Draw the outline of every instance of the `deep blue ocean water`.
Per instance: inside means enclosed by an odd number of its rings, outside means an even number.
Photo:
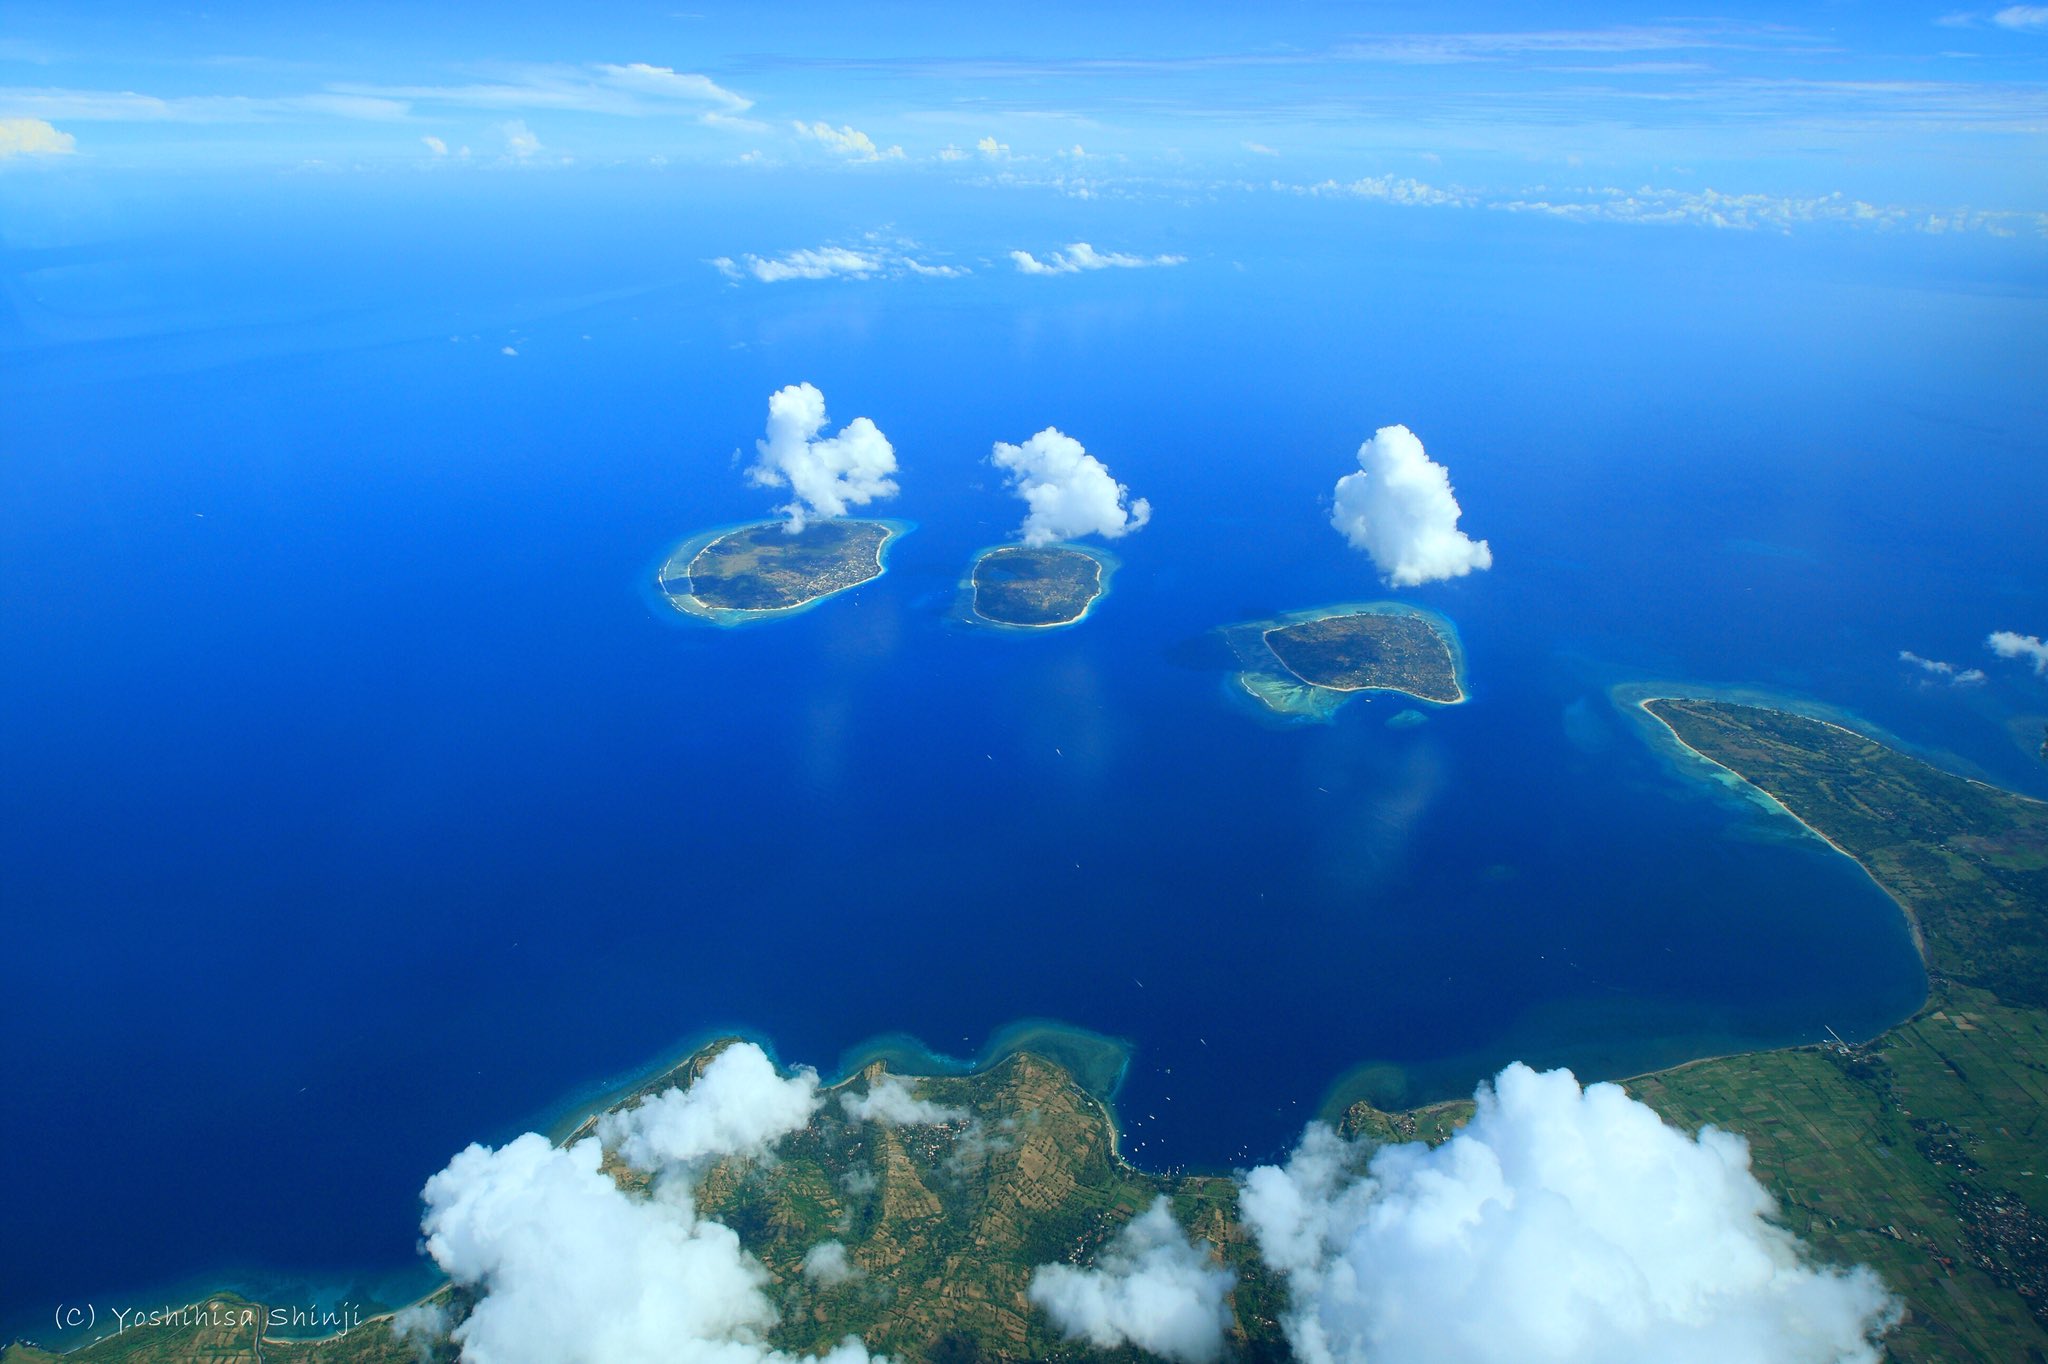
[[[1877,1031],[1915,1006],[1923,981],[1895,908],[1844,858],[1672,767],[1608,700],[1611,686],[1646,681],[1743,684],[1841,707],[1975,773],[2042,795],[2042,683],[1981,648],[1990,629],[2048,630],[2044,260],[2039,245],[1616,229],[1294,204],[1137,208],[935,198],[904,231],[983,255],[1074,240],[1190,254],[1186,267],[1038,281],[985,264],[969,279],[726,287],[702,257],[807,244],[883,220],[861,201],[823,210],[610,186],[576,208],[507,188],[419,210],[405,195],[310,184],[227,212],[202,190],[160,192],[144,232],[40,217],[8,245],[0,336],[0,888],[0,1118],[10,1135],[0,1323],[32,1333],[55,1305],[238,1275],[348,1285],[414,1265],[418,1186],[466,1141],[504,1138],[574,1094],[715,1028],[742,1027],[824,1070],[862,1038],[898,1031],[966,1056],[1009,1020],[1047,1016],[1131,1040],[1126,1145],[1148,1164],[1232,1165],[1282,1151],[1339,1076],[1368,1061],[1404,1067],[1411,1099],[1458,1092],[1514,1056],[1606,1076],[1731,1048]],[[1231,696],[1208,632],[1231,622],[1385,594],[1326,521],[1328,491],[1374,426],[1406,422],[1448,466],[1493,572],[1404,594],[1458,623],[1473,699],[1396,730],[1394,698],[1354,703],[1330,726],[1267,724]],[[725,632],[676,618],[650,592],[653,568],[688,533],[766,510],[738,474],[775,386],[819,384],[836,422],[870,415],[898,446],[903,494],[885,513],[916,521],[879,582],[785,622]],[[972,630],[949,619],[967,562],[1020,518],[984,457],[1050,423],[1078,437],[1157,510],[1086,625],[1040,636]],[[1972,691],[1925,686],[1895,659],[1902,647],[1993,673]]]

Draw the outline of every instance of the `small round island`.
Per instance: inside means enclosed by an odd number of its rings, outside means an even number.
[[[1106,592],[1114,564],[1103,552],[1071,545],[1024,546],[1007,544],[986,551],[975,561],[969,580],[971,617],[978,623],[1013,629],[1048,629],[1073,625],[1083,620]]]

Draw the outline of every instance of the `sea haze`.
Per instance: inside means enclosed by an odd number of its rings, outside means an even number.
[[[1034,207],[991,237],[986,200],[949,190],[898,230],[975,269],[968,278],[727,284],[704,258],[805,245],[882,222],[859,202],[765,210],[601,184],[576,207],[503,185],[393,221],[306,183],[223,220],[162,191],[147,239],[112,229],[92,248],[12,247],[0,360],[0,955],[14,967],[1,1010],[0,1115],[20,1148],[5,1169],[4,1324],[28,1331],[59,1301],[268,1271],[336,1285],[413,1264],[419,1184],[467,1141],[505,1138],[567,1095],[718,1027],[742,1027],[824,1070],[862,1038],[897,1031],[964,1055],[1015,1018],[1052,1017],[1131,1041],[1126,1145],[1143,1163],[1223,1166],[1274,1155],[1353,1066],[1390,1063],[1411,1100],[1456,1093],[1513,1056],[1608,1077],[1706,1052],[1879,1030],[1918,1003],[1923,979],[1896,910],[1850,862],[1672,767],[1607,695],[1631,681],[1739,683],[1833,703],[2003,783],[2041,794],[2044,772],[2006,723],[2042,702],[2033,678],[1983,652],[1986,632],[2048,624],[2038,246],[1604,227],[1324,203],[1175,209],[1167,238],[1116,206]],[[1357,700],[1327,727],[1262,719],[1219,668],[1214,626],[1386,593],[1327,523],[1329,490],[1374,427],[1402,422],[1447,466],[1493,571],[1402,595],[1458,623],[1472,700],[1395,729],[1398,699]],[[819,385],[836,423],[869,415],[898,446],[904,536],[883,579],[803,616],[726,632],[679,619],[651,591],[654,567],[693,530],[766,512],[740,473],[774,387]],[[1078,437],[1156,510],[1082,628],[1027,635],[972,630],[951,618],[968,561],[1021,517],[985,456],[1050,424]],[[1174,268],[1025,278],[1003,253],[1079,240],[1188,255]],[[1994,671],[1974,692],[1918,686],[1899,649]]]

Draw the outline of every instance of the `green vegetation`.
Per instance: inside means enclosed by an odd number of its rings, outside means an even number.
[[[415,1364],[419,1356],[414,1346],[395,1339],[387,1316],[364,1320],[344,1333],[311,1342],[266,1337],[267,1323],[287,1315],[237,1295],[222,1293],[174,1312],[162,1312],[155,1323],[101,1319],[101,1339],[64,1355],[17,1343],[0,1354],[0,1364],[49,1364],[60,1359],[75,1364],[348,1364]]]
[[[970,571],[973,615],[997,625],[1039,628],[1069,625],[1082,620],[1107,586],[1107,567],[1098,555],[1076,547],[1054,546],[1039,548],[1004,546],[983,553]]]
[[[658,585],[676,609],[727,623],[792,611],[881,576],[886,546],[900,529],[884,521],[842,520],[815,521],[793,534],[779,522],[764,522],[684,543],[665,563],[657,576]]]
[[[1764,792],[1860,862],[1922,928],[1931,969],[1930,999],[1915,1017],[1866,1044],[1813,1046],[1702,1061],[1627,1081],[1632,1093],[1687,1130],[1709,1122],[1748,1138],[1757,1174],[1779,1199],[1782,1221],[1828,1262],[1870,1264],[1909,1307],[1886,1350],[1904,1363],[2048,1361],[2048,1014],[2039,995],[2048,891],[2048,806],[1954,776],[1839,726],[1780,711],[1720,702],[1661,699],[1643,705],[1690,749]],[[1236,1216],[1236,1188],[1227,1177],[1150,1175],[1121,1161],[1105,1092],[1123,1065],[1116,1044],[1041,1026],[1018,1030],[981,1070],[919,1079],[919,1096],[965,1115],[933,1126],[853,1123],[835,1101],[779,1146],[774,1162],[724,1161],[703,1179],[698,1207],[732,1228],[769,1269],[782,1319],[772,1342],[797,1353],[826,1349],[848,1333],[909,1364],[987,1359],[1138,1359],[1132,1351],[1097,1352],[1059,1340],[1024,1296],[1033,1266],[1087,1260],[1130,1218],[1165,1193],[1182,1223],[1213,1242],[1240,1278],[1232,1298],[1234,1358],[1284,1360],[1284,1288],[1262,1267]],[[313,1364],[402,1364],[417,1357],[380,1319],[318,1343],[262,1339],[260,1309],[124,1331],[62,1357],[87,1364],[284,1360]],[[1346,1131],[1374,1141],[1445,1141],[1472,1113],[1468,1101],[1395,1112],[1355,1103],[1342,1117]],[[804,1252],[828,1238],[842,1242],[857,1275],[830,1287],[803,1276]],[[617,1107],[697,1075],[717,1044],[615,1099]],[[42,1364],[59,1357],[16,1345],[0,1364]],[[849,1084],[870,1085],[886,1068],[877,1059]],[[610,1173],[628,1187],[646,1182],[614,1162]],[[1061,1048],[1062,1065],[1032,1047]]]
[[[1445,705],[1463,700],[1454,654],[1449,643],[1426,618],[1416,614],[1364,612],[1326,616],[1264,631],[1265,642],[1286,669],[1308,684],[1334,691],[1393,690]]]
[[[2048,805],[1950,774],[1835,724],[1775,710],[1715,701],[1664,699],[1643,704],[1689,748],[1752,783],[1855,860],[1898,902],[1914,925],[1933,977],[1960,981],[1992,991],[2009,1005],[2048,1006]]]
[[[1829,1259],[1869,1263],[1908,1304],[1908,1319],[1887,1345],[1900,1361],[2048,1360],[2048,1009],[2048,806],[1946,772],[1836,725],[1781,711],[1714,701],[1658,699],[1643,705],[1690,749],[1747,781],[1859,862],[1917,924],[1930,970],[1930,996],[1917,1016],[1864,1045],[1812,1047],[1710,1060],[1636,1079],[1628,1087],[1674,1122],[1690,1127],[1710,1122],[1748,1137],[1758,1173],[1780,1198],[1786,1224]]]
[[[1404,603],[1382,602],[1331,607],[1225,628],[1219,634],[1238,661],[1237,685],[1272,712],[1291,718],[1327,721],[1357,692],[1378,690],[1402,693],[1431,704],[1452,705],[1464,700],[1462,660],[1450,622]]]

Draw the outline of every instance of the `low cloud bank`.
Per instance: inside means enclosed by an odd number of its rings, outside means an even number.
[[[1795,1238],[1773,1222],[1775,1204],[1750,1171],[1746,1142],[1710,1127],[1688,1137],[1613,1084],[1581,1088],[1569,1071],[1536,1072],[1516,1063],[1478,1091],[1478,1114],[1457,1136],[1435,1148],[1413,1142],[1371,1150],[1314,1125],[1285,1167],[1262,1166],[1245,1177],[1240,1209],[1265,1261],[1288,1283],[1291,1305],[1283,1326],[1302,1364],[1724,1364],[1738,1359],[1778,1364],[1877,1364],[1876,1339],[1897,1322],[1900,1310],[1871,1270],[1814,1267]]]
[[[1214,1262],[1207,1243],[1190,1239],[1173,1219],[1167,1198],[1159,1197],[1148,1211],[1125,1225],[1090,1269],[1052,1263],[1035,1269],[1028,1295],[1066,1336],[1106,1350],[1128,1344],[1182,1364],[1207,1364],[1220,1358],[1230,1318],[1226,1302],[1236,1275]]]
[[[1460,576],[1492,567],[1491,547],[1484,541],[1475,541],[1456,528],[1461,514],[1446,467],[1429,459],[1420,440],[1404,425],[1381,427],[1358,451],[1359,470],[1338,480],[1331,521],[1354,548],[1365,551],[1390,585],[1411,586]]]
[[[2048,642],[2038,637],[2020,634],[2012,631],[1997,631],[1988,636],[1986,644],[1999,658],[2029,662],[2036,674],[2048,674]]]
[[[600,1142],[636,1169],[649,1173],[677,1167],[692,1169],[728,1155],[763,1156],[775,1141],[806,1126],[821,1104],[819,1076],[807,1067],[784,1079],[760,1047],[741,1042],[720,1052],[688,1089],[670,1088],[629,1108],[605,1114],[596,1125]]]
[[[1112,252],[1100,252],[1085,242],[1076,242],[1042,260],[1023,250],[1012,250],[1009,255],[1019,272],[1031,275],[1057,275],[1112,268],[1144,268],[1176,266],[1185,262],[1186,257],[1179,255],[1159,255],[1148,257]]]
[[[758,459],[748,470],[749,481],[757,486],[790,488],[793,501],[776,509],[786,517],[789,531],[800,531],[809,521],[842,517],[849,508],[896,495],[898,487],[891,477],[897,468],[893,446],[868,417],[857,417],[832,438],[819,437],[828,420],[822,393],[808,382],[785,387],[770,397],[767,435],[757,443]]]
[[[841,1106],[850,1120],[857,1121],[874,1121],[886,1126],[927,1126],[968,1121],[971,1116],[965,1108],[943,1105],[916,1097],[909,1083],[901,1077],[885,1074],[877,1079],[863,1094],[841,1093]]]
[[[474,1310],[447,1335],[471,1364],[792,1364],[795,1358],[764,1344],[777,1314],[766,1292],[771,1277],[727,1226],[696,1215],[691,1192],[692,1172],[722,1156],[757,1154],[774,1138],[802,1125],[818,1105],[816,1074],[804,1071],[785,1081],[758,1048],[741,1043],[722,1052],[689,1090],[671,1090],[599,1124],[599,1135],[560,1149],[531,1132],[498,1149],[472,1144],[423,1189],[425,1249],[446,1274],[478,1296]],[[605,1144],[657,1176],[651,1197],[625,1192],[600,1168]],[[830,1364],[872,1364],[864,1344],[851,1337],[822,1358]],[[422,1336],[438,1323],[407,1321]]]
[[[1113,540],[1148,524],[1152,506],[1142,497],[1126,504],[1128,489],[1115,480],[1100,459],[1088,454],[1079,442],[1050,426],[1019,445],[997,442],[990,460],[1009,476],[1010,486],[1030,508],[1019,532],[1025,545],[1036,547],[1093,533]]]

